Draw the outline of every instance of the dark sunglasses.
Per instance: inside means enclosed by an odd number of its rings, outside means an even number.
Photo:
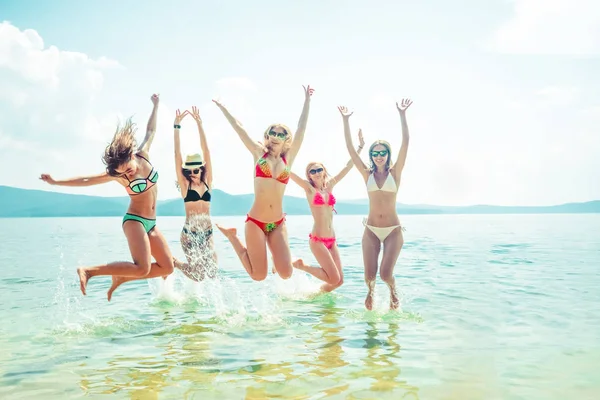
[[[184,169],[184,173],[187,174],[199,174],[201,172],[202,168],[197,168],[192,170],[188,169]]]
[[[382,150],[380,151],[372,151],[371,154],[372,157],[376,157],[380,156],[383,157],[387,155],[388,153],[388,151],[386,150]]]
[[[309,173],[312,175],[319,173],[323,171],[323,169],[321,166],[320,168],[312,169],[309,170]]]
[[[268,135],[272,137],[278,137],[280,139],[285,139],[287,135],[287,133],[279,132],[280,133],[270,130],[272,131],[269,131]]]

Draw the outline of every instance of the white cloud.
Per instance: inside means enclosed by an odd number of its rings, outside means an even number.
[[[117,62],[106,58],[93,59],[83,53],[63,51],[54,46],[45,47],[43,40],[34,29],[21,30],[8,22],[1,22],[0,27],[0,100],[0,157],[10,165],[27,165],[27,174],[3,174],[1,184],[29,187],[40,185],[36,180],[41,172],[51,172],[62,177],[88,173],[99,173],[101,149],[97,146],[107,141],[114,130],[116,119],[114,114],[102,115],[96,109],[96,98],[102,91],[105,70],[121,67]],[[90,151],[98,151],[98,157],[90,157]]]
[[[567,55],[581,56],[600,54],[600,3],[594,0],[513,0],[514,6],[514,15],[496,31],[488,44],[494,50],[502,53],[525,54]]]

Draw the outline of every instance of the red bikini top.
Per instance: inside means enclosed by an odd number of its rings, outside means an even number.
[[[255,177],[266,178],[273,178],[271,169],[267,161],[266,157],[269,153],[265,153],[257,162],[255,168]],[[287,184],[290,178],[290,170],[285,157],[281,157],[283,161],[286,166],[285,168],[276,179],[278,181],[284,184]]]

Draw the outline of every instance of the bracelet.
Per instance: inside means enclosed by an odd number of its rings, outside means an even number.
[[[176,124],[174,126],[175,129],[181,129],[181,126]]]

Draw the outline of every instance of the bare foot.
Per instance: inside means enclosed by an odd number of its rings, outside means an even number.
[[[400,304],[400,300],[399,299],[396,291],[394,290],[390,292],[390,308],[391,310],[395,310],[399,308]]]
[[[112,294],[120,285],[127,281],[127,277],[116,276],[112,276],[112,284],[107,293],[107,297],[109,302],[111,300]]]
[[[215,224],[220,231],[228,238],[234,237],[237,233],[237,229],[235,228],[226,228],[222,227],[218,224]]]
[[[373,291],[369,290],[369,291],[365,300],[365,306],[367,310],[372,310],[373,304]]]
[[[83,295],[86,295],[86,291],[87,283],[88,281],[91,277],[88,271],[84,268],[78,268],[77,271],[80,281],[80,288]]]
[[[302,259],[295,260],[292,264],[294,268],[305,271],[306,267]]]

